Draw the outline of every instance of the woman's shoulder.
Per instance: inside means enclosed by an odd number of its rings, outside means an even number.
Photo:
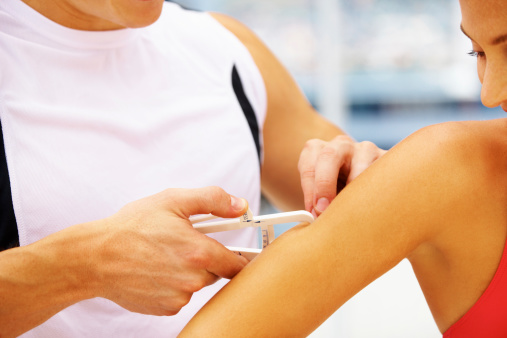
[[[506,167],[502,164],[507,164],[507,118],[481,121],[462,121],[448,122],[425,127],[408,137],[405,142],[416,148],[420,148],[423,153],[431,154],[437,161],[459,162],[472,166],[476,165],[497,168],[504,171]]]
[[[507,118],[498,120],[450,122],[429,126],[416,132],[399,144],[393,154],[399,158],[398,163],[414,169],[410,172],[417,185],[407,186],[422,200],[417,207],[430,210],[435,214],[434,235],[430,240],[411,255],[410,260],[438,326],[444,332],[474,305],[486,289],[496,273],[506,240],[507,204],[507,176],[505,172],[507,165]]]
[[[469,137],[474,137],[478,138],[475,141],[486,141],[495,139],[500,140],[507,140],[507,118],[501,118],[499,119],[477,121],[451,121],[428,126],[421,129],[412,135],[428,137],[429,136],[438,137],[440,141],[446,140],[459,141],[474,141]]]

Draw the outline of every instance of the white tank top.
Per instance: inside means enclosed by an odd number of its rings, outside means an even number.
[[[14,207],[21,245],[27,245],[69,226],[106,217],[116,212],[127,203],[170,187],[190,188],[216,185],[237,196],[247,198],[254,213],[258,213],[260,200],[260,166],[254,138],[232,84],[233,66],[237,69],[245,95],[254,113],[254,117],[261,130],[266,110],[266,94],[262,78],[249,53],[237,38],[207,14],[184,10],[172,3],[166,3],[159,21],[146,28],[99,32],[77,31],[56,24],[18,0],[0,0],[0,113]],[[190,303],[174,317],[160,317],[130,313],[109,300],[99,298],[83,301],[62,311],[40,326],[26,333],[23,337],[174,337],[195,313],[226,281],[221,281],[194,294]],[[258,242],[256,229],[212,235],[226,245],[256,247]]]

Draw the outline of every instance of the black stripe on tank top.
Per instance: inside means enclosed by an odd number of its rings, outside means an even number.
[[[9,175],[7,165],[1,121],[0,122],[0,251],[19,246],[19,238],[16,220],[15,218],[12,199],[11,189]]]
[[[238,101],[241,107],[247,121],[254,140],[260,165],[261,161],[261,154],[260,141],[259,128],[256,116],[251,104],[246,95],[244,91],[241,79],[238,73],[235,64],[232,69],[232,85]]]

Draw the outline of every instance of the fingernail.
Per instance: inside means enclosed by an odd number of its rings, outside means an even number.
[[[313,207],[311,212],[315,219],[319,216],[317,215],[315,210]]]
[[[329,200],[326,198],[323,197],[318,200],[316,205],[315,208],[318,211],[316,212],[322,213],[329,205]]]
[[[236,211],[240,211],[244,209],[246,205],[246,200],[245,200],[242,198],[238,198],[232,195],[231,196],[231,207]]]

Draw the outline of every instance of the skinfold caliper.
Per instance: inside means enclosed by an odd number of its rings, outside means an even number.
[[[247,212],[240,217],[232,219],[224,219],[220,221],[196,224],[214,219],[219,217],[210,214],[206,215],[201,215],[190,217],[190,220],[194,227],[196,229],[202,233],[212,233],[239,229],[249,227],[260,227],[262,235],[262,247],[266,248],[275,238],[273,225],[295,222],[306,222],[311,223],[314,219],[312,214],[303,210],[270,214],[253,217],[251,210],[248,208]],[[230,250],[251,260],[260,253],[263,249],[232,247],[226,247]]]

